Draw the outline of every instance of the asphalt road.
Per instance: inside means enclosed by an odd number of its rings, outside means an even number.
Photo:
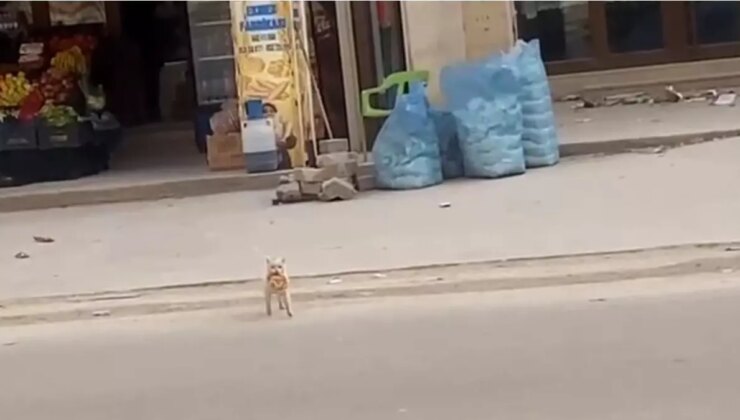
[[[263,317],[259,308],[80,322],[0,329],[0,418],[26,420],[144,420],[237,419],[282,420],[301,419],[346,420],[413,419],[436,420],[545,419],[549,420],[736,419],[740,408],[740,327],[740,278],[730,275],[713,277],[659,280],[488,293],[325,303],[299,306],[294,319]]]

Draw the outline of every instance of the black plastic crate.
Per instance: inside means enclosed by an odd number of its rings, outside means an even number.
[[[80,147],[92,141],[94,137],[92,127],[89,121],[72,123],[61,127],[55,127],[48,125],[43,119],[38,125],[38,143],[40,149],[69,148]]]
[[[0,151],[38,149],[37,124],[35,120],[27,121],[22,121],[14,119],[8,119],[0,123]]]
[[[98,115],[93,115],[89,118],[93,129],[93,140],[95,144],[107,146],[106,147],[111,151],[115,150],[118,146],[122,139],[122,130],[120,124],[116,118],[109,113],[106,119],[101,119]]]

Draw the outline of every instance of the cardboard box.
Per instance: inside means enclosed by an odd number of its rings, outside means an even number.
[[[208,165],[210,169],[215,171],[220,170],[236,170],[245,168],[245,159],[242,151],[241,136],[239,133],[231,133],[233,134],[217,135],[208,136],[207,141],[207,155]]]

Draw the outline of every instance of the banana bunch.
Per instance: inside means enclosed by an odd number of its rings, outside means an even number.
[[[15,107],[19,106],[23,99],[31,92],[32,88],[31,82],[27,80],[24,73],[21,72],[17,75],[7,74],[4,76],[0,76],[0,107]]]
[[[85,74],[87,69],[85,56],[77,45],[71,48],[58,53],[51,59],[51,65],[55,68],[68,73],[79,74]]]

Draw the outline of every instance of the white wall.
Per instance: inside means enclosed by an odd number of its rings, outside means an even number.
[[[439,103],[442,99],[439,88],[439,71],[447,64],[465,60],[465,39],[463,27],[463,18],[461,2],[421,1],[406,1],[401,2],[408,69],[427,70],[431,71],[430,80],[429,96],[433,102]]]
[[[469,2],[453,1],[401,1],[408,68],[418,70],[429,70],[431,74],[429,94],[432,101],[438,103],[443,99],[439,89],[439,73],[445,65],[485,56],[513,45],[514,37],[512,2],[476,1]]]
[[[510,1],[470,1],[468,2],[461,2],[463,15],[463,27],[465,35],[466,53],[466,59],[473,59],[483,58],[495,52],[506,50],[515,43],[514,28],[515,15],[513,10],[514,4]]]

